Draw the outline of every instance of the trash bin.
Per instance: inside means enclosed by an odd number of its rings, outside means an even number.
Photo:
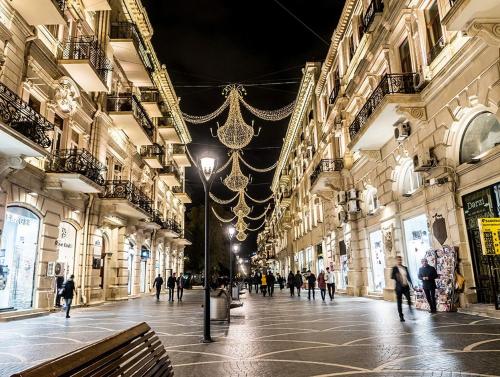
[[[229,311],[230,299],[228,293],[225,289],[217,288],[212,294],[210,298],[210,319],[213,321],[229,321]]]
[[[232,299],[235,300],[239,300],[240,287],[237,283],[236,285],[232,287]]]

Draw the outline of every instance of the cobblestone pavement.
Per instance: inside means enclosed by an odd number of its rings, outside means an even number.
[[[152,296],[124,302],[73,310],[71,319],[65,320],[63,313],[0,324],[0,376],[8,376],[12,373],[78,348],[142,321],[148,322],[162,340],[173,362],[175,376],[262,376],[392,376],[403,377],[500,376],[500,321],[456,313],[441,313],[434,315],[419,311],[407,315],[407,322],[400,324],[394,303],[368,299],[339,296],[332,302],[322,303],[317,294],[315,301],[308,301],[306,296],[290,298],[286,292],[277,290],[273,298],[258,296],[254,293],[242,299],[244,307],[232,310],[232,324],[212,324],[212,332],[215,342],[210,344],[200,344],[202,332],[202,291],[186,291],[183,303],[167,303],[164,295],[159,303]]]

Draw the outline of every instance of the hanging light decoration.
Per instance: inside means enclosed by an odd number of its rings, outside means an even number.
[[[248,227],[248,225],[244,222],[244,218],[240,216],[237,221],[235,227],[235,229],[239,232],[244,232]]]
[[[245,240],[247,237],[246,233],[242,232],[238,232],[236,236],[237,240],[241,242],[245,241]]]
[[[243,175],[239,163],[239,156],[238,152],[233,152],[232,157],[231,155],[232,161],[232,166],[230,174],[223,181],[226,187],[233,191],[239,192],[245,189],[249,182],[248,176]]]
[[[251,212],[251,208],[246,203],[244,194],[243,190],[239,192],[241,193],[240,194],[238,202],[236,206],[232,208],[234,214],[239,217],[243,217],[247,216]]]
[[[254,135],[254,131],[253,127],[245,123],[241,113],[240,102],[240,97],[244,92],[244,88],[240,85],[230,85],[225,88],[224,92],[229,98],[229,113],[226,121],[223,126],[217,129],[217,135],[220,141],[227,147],[234,150],[238,150],[248,145],[251,141]]]

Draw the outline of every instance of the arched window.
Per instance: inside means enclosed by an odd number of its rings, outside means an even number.
[[[493,148],[496,144],[500,143],[500,123],[494,114],[490,112],[482,112],[475,116],[468,124],[463,135],[460,147],[460,163],[466,163],[479,156],[485,152]]]
[[[419,173],[414,171],[414,166],[413,161],[410,159],[404,163],[401,167],[400,184],[400,194],[404,196],[410,195],[416,191],[421,185],[422,179]]]
[[[367,214],[371,214],[375,213],[375,212],[379,206],[377,196],[377,190],[374,186],[368,185],[365,192],[365,209]]]

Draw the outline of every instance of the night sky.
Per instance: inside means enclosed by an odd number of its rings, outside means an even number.
[[[187,0],[177,1],[155,0],[143,0],[154,29],[153,43],[160,61],[166,65],[177,94],[181,99],[180,106],[182,111],[194,115],[203,115],[211,112],[223,103],[222,89],[226,84],[235,83],[246,84],[247,102],[260,109],[277,109],[290,103],[295,99],[301,76],[301,70],[307,61],[323,61],[329,48],[329,42],[343,6],[344,0],[283,0],[279,3],[273,0],[232,1],[226,0]],[[244,149],[244,158],[256,167],[266,167],[273,164],[278,158],[289,119],[278,122],[267,122],[255,117],[242,108],[244,118],[249,125],[253,119],[256,128],[262,127],[261,133]],[[194,142],[189,147],[194,156],[207,149],[217,154],[220,164],[227,160],[227,152],[224,146],[210,135],[210,128],[216,129],[216,120],[222,125],[228,115],[226,111],[211,123],[188,126]],[[255,198],[264,198],[270,195],[270,186],[274,172],[263,174],[254,173],[242,166],[243,173],[252,173],[252,181],[247,192]],[[194,205],[203,203],[203,190],[196,170],[189,168],[186,180]],[[225,199],[235,195],[217,179],[212,189],[213,194]],[[250,234],[242,248],[244,254],[255,251],[256,234]],[[285,6],[319,36],[314,34],[279,5]],[[261,213],[264,207],[255,205],[251,215],[256,216]],[[274,83],[292,81],[297,83],[279,85]],[[229,172],[229,167],[220,175],[223,179]],[[259,225],[262,220],[250,223],[252,227]],[[253,202],[246,201],[251,207]]]

